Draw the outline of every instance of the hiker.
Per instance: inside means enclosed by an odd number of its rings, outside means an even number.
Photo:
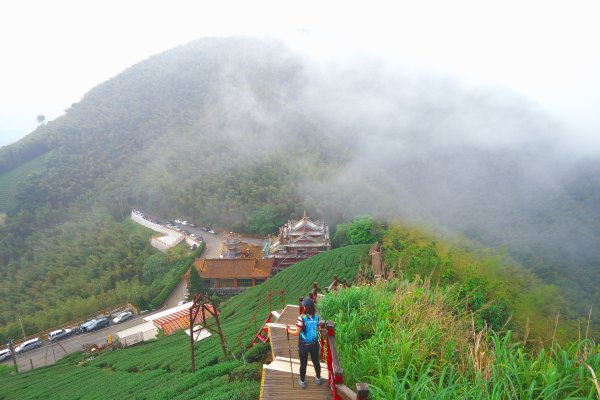
[[[300,362],[300,380],[299,384],[302,389],[306,388],[305,378],[308,360],[308,355],[310,354],[316,375],[316,385],[322,385],[322,380],[320,376],[321,368],[319,357],[319,350],[318,331],[320,318],[316,311],[315,304],[313,300],[309,298],[303,302],[304,309],[304,313],[298,317],[295,327],[286,326],[286,332],[295,336],[299,336],[298,345],[298,350]]]

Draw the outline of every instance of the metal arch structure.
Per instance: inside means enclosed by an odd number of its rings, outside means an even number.
[[[193,298],[193,303],[189,310],[190,334],[190,347],[191,351],[192,373],[195,373],[195,344],[193,326],[199,313],[202,312],[202,324],[203,328],[211,332],[219,335],[221,342],[224,357],[227,358],[225,340],[220,325],[217,308],[212,299],[204,294],[195,294]],[[209,318],[213,317],[215,321],[211,324],[207,324],[207,313]],[[216,326],[216,333],[215,331],[215,325]]]

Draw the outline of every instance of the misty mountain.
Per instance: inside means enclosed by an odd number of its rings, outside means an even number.
[[[105,208],[118,220],[123,208],[142,207],[173,217],[180,215],[231,230],[247,230],[251,213],[266,204],[275,206],[281,218],[301,215],[303,209],[334,224],[361,214],[425,225],[445,235],[464,235],[487,246],[502,247],[548,282],[559,284],[576,303],[581,314],[600,301],[597,269],[600,264],[600,162],[566,154],[561,147],[562,127],[526,100],[498,89],[465,87],[448,78],[393,71],[373,60],[347,65],[321,65],[294,53],[280,43],[246,38],[203,39],[153,56],[96,87],[58,119],[47,123],[19,142],[0,150],[0,175],[36,157],[45,157],[44,166],[22,183],[13,208],[8,210],[8,221],[27,211],[36,216],[34,224],[50,224],[86,210]],[[4,265],[18,263],[19,253],[0,246],[0,259]],[[40,219],[38,210],[69,211],[68,215]],[[32,232],[11,232],[25,239]]]

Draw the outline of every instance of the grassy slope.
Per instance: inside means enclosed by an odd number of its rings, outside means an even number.
[[[537,351],[512,342],[511,334],[497,334],[490,330],[474,331],[472,323],[472,314],[466,310],[457,286],[431,286],[428,281],[412,282],[398,280],[376,287],[366,286],[339,291],[325,298],[321,305],[321,312],[336,322],[336,329],[344,334],[337,347],[347,383],[351,388],[356,382],[368,382],[374,399],[408,398],[415,399],[534,399],[595,398],[600,395],[600,388],[596,389],[590,369],[600,371],[600,348],[591,340],[578,340],[565,347],[553,345]]]
[[[4,212],[16,208],[15,199],[16,191],[18,187],[28,176],[31,172],[40,168],[46,160],[47,155],[44,154],[35,158],[4,174],[0,175],[0,212]]]
[[[189,355],[189,338],[182,332],[129,349],[105,354],[86,362],[84,366],[75,366],[82,357],[78,354],[67,357],[55,365],[39,369],[17,376],[0,378],[1,393],[0,398],[13,399],[55,398],[68,399],[84,398],[89,399],[176,399],[198,398],[209,399],[252,399],[258,397],[259,383],[251,380],[237,380],[230,382],[229,376],[242,368],[241,361],[217,361],[223,357],[218,336],[214,336],[197,345],[197,364],[199,372],[192,376]],[[221,308],[222,327],[232,350],[238,354],[237,337],[266,294],[271,291],[285,289],[285,303],[296,304],[299,296],[306,296],[315,280],[320,288],[328,285],[336,274],[343,279],[351,279],[356,276],[360,262],[368,258],[368,244],[346,247],[321,254],[287,269],[262,285],[252,288],[228,301]],[[268,312],[268,303],[257,316],[257,320],[266,319]],[[247,330],[246,344],[255,332]],[[279,307],[280,303],[274,299],[274,306]]]

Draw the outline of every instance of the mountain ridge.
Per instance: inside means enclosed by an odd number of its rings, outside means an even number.
[[[334,224],[364,213],[386,219],[398,218],[430,227],[447,234],[462,234],[491,247],[507,246],[510,253],[549,282],[562,284],[583,314],[600,299],[595,270],[600,263],[600,225],[597,218],[598,163],[565,158],[557,139],[561,128],[526,101],[508,93],[468,89],[444,78],[386,73],[382,68],[359,64],[349,68],[321,69],[279,43],[249,38],[218,38],[198,40],[151,57],[93,88],[63,116],[49,122],[15,144],[0,149],[0,174],[4,174],[20,164],[51,151],[46,163],[22,183],[15,200],[17,208],[9,211],[3,233],[18,235],[23,242],[34,240],[35,233],[15,229],[27,213],[32,228],[42,230],[96,208],[119,220],[122,207],[141,206],[169,216],[181,214],[232,230],[248,230],[251,213],[266,204],[275,205],[280,218],[299,216],[305,208]],[[19,269],[33,261],[21,259],[22,248],[6,237],[0,240],[0,259],[4,266],[10,264]]]

